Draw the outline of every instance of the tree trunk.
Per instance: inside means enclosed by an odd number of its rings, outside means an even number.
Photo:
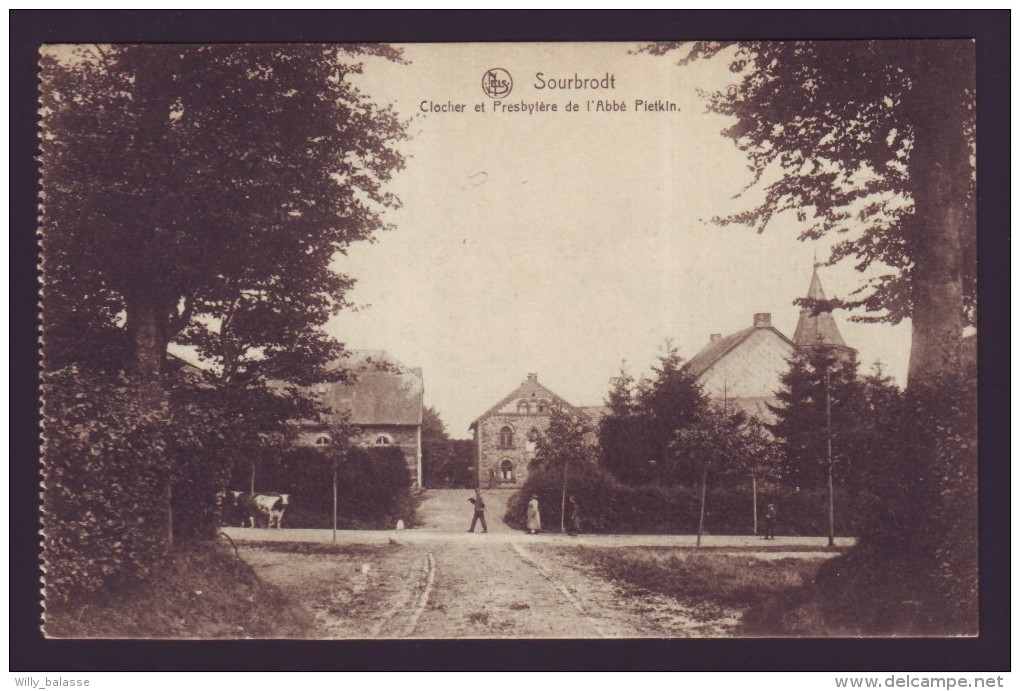
[[[753,533],[756,537],[758,533],[758,522],[757,499],[757,492],[756,477],[752,474],[752,490],[753,498],[752,503],[753,507]]]
[[[707,467],[703,469],[702,477],[700,509],[696,547],[700,547],[703,530],[706,499],[707,477]]]
[[[174,543],[174,537],[173,522],[174,518],[173,505],[173,488],[172,481],[168,479],[166,483],[165,491],[166,511],[166,551],[169,552],[173,549]]]
[[[564,461],[562,489],[561,496],[561,533],[565,533],[565,505],[567,488],[568,472],[568,463]]]
[[[131,338],[134,351],[131,366],[133,373],[144,382],[158,382],[165,351],[164,341],[161,336],[161,329],[154,301],[143,295],[126,297],[127,322],[126,326]]]
[[[967,104],[973,93],[973,71],[960,70],[957,63],[968,62],[973,67],[974,47],[962,44],[957,50],[922,51],[925,63],[915,65],[916,86],[912,91],[911,111],[914,116],[914,141],[910,167],[911,187],[915,210],[910,231],[912,256],[912,338],[908,374],[908,387],[939,384],[952,379],[959,372],[964,313],[963,307],[964,275],[974,276],[974,267],[962,264],[971,253],[962,250],[974,246],[976,230],[974,177],[971,159],[972,147],[968,131],[973,129],[973,111]]]

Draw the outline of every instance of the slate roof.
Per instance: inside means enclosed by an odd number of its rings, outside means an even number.
[[[602,419],[604,417],[609,414],[610,410],[608,406],[600,405],[596,406],[581,406],[576,408],[588,416],[594,424],[598,424]]]
[[[324,383],[311,388],[320,396],[320,400],[338,413],[349,412],[351,421],[354,425],[403,425],[416,426],[421,424],[423,407],[423,379],[420,369],[406,367],[384,350],[358,350],[352,352],[351,357],[334,363],[335,368],[344,367],[354,371],[357,380],[350,384],[339,382]]]
[[[795,346],[793,342],[773,326],[751,326],[710,343],[705,346],[686,363],[685,367],[695,375],[700,377],[704,373],[729,352],[737,347],[757,329],[766,329],[772,331],[783,340]]]
[[[831,311],[825,311],[815,314],[811,308],[802,308],[793,339],[794,343],[800,347],[815,347],[821,345],[826,345],[849,349],[840,333]],[[807,298],[818,301],[824,301],[826,297],[820,281],[816,267],[813,272]]]

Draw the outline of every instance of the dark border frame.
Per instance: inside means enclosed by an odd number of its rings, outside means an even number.
[[[554,670],[558,669],[703,670],[865,670],[998,671],[1010,669],[1009,322],[1009,95],[1010,11],[559,12],[201,11],[70,11],[10,10],[11,340],[10,670],[48,671],[259,670]],[[37,281],[36,208],[38,173],[35,163],[37,47],[46,42],[310,42],[599,41],[648,41],[700,38],[752,39],[975,38],[978,44],[978,160],[980,430],[981,636],[970,639],[735,639],[717,640],[310,642],[282,641],[51,641],[40,635],[38,523],[39,392],[37,364]]]

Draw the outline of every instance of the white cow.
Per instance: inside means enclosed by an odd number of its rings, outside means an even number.
[[[242,515],[242,527],[246,518],[251,528],[260,527],[264,521],[266,528],[275,528],[280,529],[284,512],[289,503],[289,494],[271,493],[263,493],[251,494],[240,492],[232,492],[235,505]]]

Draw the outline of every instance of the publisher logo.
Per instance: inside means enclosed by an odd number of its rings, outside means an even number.
[[[503,98],[510,94],[513,86],[512,78],[507,70],[500,68],[493,68],[488,70],[483,74],[482,83],[482,88],[485,94],[491,98]]]

